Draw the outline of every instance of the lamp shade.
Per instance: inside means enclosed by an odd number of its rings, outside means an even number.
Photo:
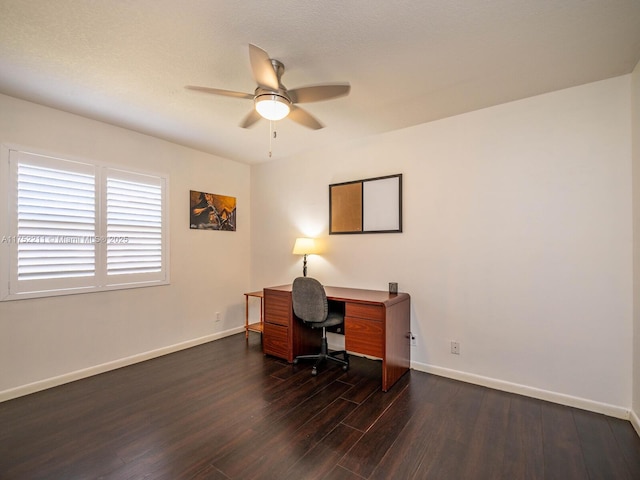
[[[255,109],[262,117],[268,120],[275,121],[285,118],[290,113],[290,103],[288,99],[279,95],[273,94],[264,94],[256,96],[255,100]]]
[[[314,239],[310,238],[306,238],[302,237],[303,238],[297,238],[294,245],[293,252],[291,252],[295,255],[301,255],[314,254],[318,251],[316,243]]]

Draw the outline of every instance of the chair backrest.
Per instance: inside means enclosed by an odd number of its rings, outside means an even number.
[[[318,323],[323,322],[327,319],[328,313],[328,304],[326,295],[323,285],[317,280],[310,277],[299,277],[294,280],[292,287],[292,300],[294,313],[297,317],[305,322]]]

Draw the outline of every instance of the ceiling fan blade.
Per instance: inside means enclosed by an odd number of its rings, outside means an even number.
[[[324,125],[322,124],[314,117],[309,113],[301,108],[294,105],[292,105],[288,118],[308,128],[316,130],[324,128]]]
[[[305,87],[289,90],[287,92],[293,103],[308,103],[326,100],[343,96],[348,95],[350,91],[350,84],[337,84],[335,85],[322,85]]]
[[[260,48],[252,44],[249,44],[249,51],[251,67],[253,72],[254,79],[259,86],[272,90],[279,90],[279,81],[271,61],[267,52]]]
[[[238,98],[249,99],[253,99],[255,95],[246,93],[226,90],[219,89],[207,87],[195,86],[188,85],[185,88],[198,91],[219,95]]]
[[[252,109],[246,116],[240,124],[240,127],[244,128],[248,128],[255,124],[258,120],[262,118],[258,112],[254,109]]]

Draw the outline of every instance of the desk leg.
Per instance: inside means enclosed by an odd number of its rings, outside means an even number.
[[[264,332],[264,321],[263,319],[264,317],[263,313],[264,309],[264,299],[262,296],[260,299],[260,321],[261,331]]]
[[[249,321],[249,296],[245,294],[245,339],[248,344],[249,332],[249,327],[248,329]]]

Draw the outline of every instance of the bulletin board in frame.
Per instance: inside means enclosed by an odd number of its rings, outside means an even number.
[[[386,176],[357,180],[329,185],[329,234],[393,233],[402,233],[402,174],[395,174]]]

